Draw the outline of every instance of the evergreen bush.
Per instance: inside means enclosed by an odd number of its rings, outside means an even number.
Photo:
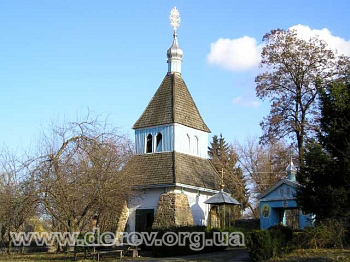
[[[258,230],[254,231],[247,236],[247,248],[250,255],[254,261],[262,261],[271,258],[279,256],[285,253],[291,252],[293,248],[292,240],[293,238],[293,232],[290,228],[280,225],[271,227],[269,230]]]
[[[293,242],[293,231],[291,228],[281,225],[276,225],[269,228],[269,231],[274,242],[274,256],[279,256],[285,253],[288,253],[292,251],[294,247]]]
[[[266,230],[256,230],[258,231],[251,232],[247,237],[247,243],[246,243],[248,251],[251,257],[254,261],[260,261],[268,259],[272,257],[273,257],[274,248],[273,247],[273,240],[272,240],[270,232]]]

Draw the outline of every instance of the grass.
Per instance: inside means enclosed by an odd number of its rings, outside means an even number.
[[[297,249],[291,253],[284,256],[280,258],[276,258],[268,260],[270,262],[306,262],[317,262],[340,261],[344,261],[342,262],[348,261],[350,262],[350,249]]]

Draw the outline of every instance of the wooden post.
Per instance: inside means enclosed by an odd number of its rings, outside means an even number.
[[[223,230],[226,226],[226,205],[225,203],[223,207],[224,213],[223,211],[224,215],[224,225]]]
[[[211,221],[211,217],[212,213],[211,215],[212,209],[210,204],[209,207],[209,215],[208,222],[209,228],[212,228]]]
[[[235,227],[235,206],[233,206],[233,227]]]
[[[230,215],[231,211],[231,206],[229,206],[229,211],[228,209],[229,213],[228,211],[229,215],[229,223],[228,227],[232,226],[231,225],[231,219]]]

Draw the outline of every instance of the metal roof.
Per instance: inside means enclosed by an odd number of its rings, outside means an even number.
[[[236,205],[240,205],[240,204],[237,200],[233,198],[228,194],[222,190],[221,191],[210,198],[203,203],[210,204],[214,204],[221,205],[219,204]]]
[[[281,185],[284,184],[290,185],[290,186],[294,187],[298,187],[299,185],[296,181],[292,181],[287,179],[282,179],[262,193],[256,197],[258,198],[256,199],[260,199],[259,200],[263,198],[269,194]]]

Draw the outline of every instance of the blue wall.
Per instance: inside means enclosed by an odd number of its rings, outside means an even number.
[[[287,184],[283,183],[268,194],[260,199],[260,229],[267,229],[271,226],[286,222],[283,219],[284,210],[291,209],[298,209],[297,204],[295,200],[295,195],[296,191],[294,186]],[[305,215],[299,210],[299,227],[302,229],[308,226],[312,226],[311,215]],[[267,214],[267,217],[263,216]]]
[[[159,126],[147,128],[143,129],[135,130],[135,146],[136,154],[144,154],[145,152],[145,143],[147,135],[150,134],[153,136],[153,152],[156,152],[155,147],[155,143],[156,145],[155,139],[157,134],[160,133],[162,134],[162,150],[160,151],[173,151],[174,149],[174,128],[173,124],[168,126]]]

